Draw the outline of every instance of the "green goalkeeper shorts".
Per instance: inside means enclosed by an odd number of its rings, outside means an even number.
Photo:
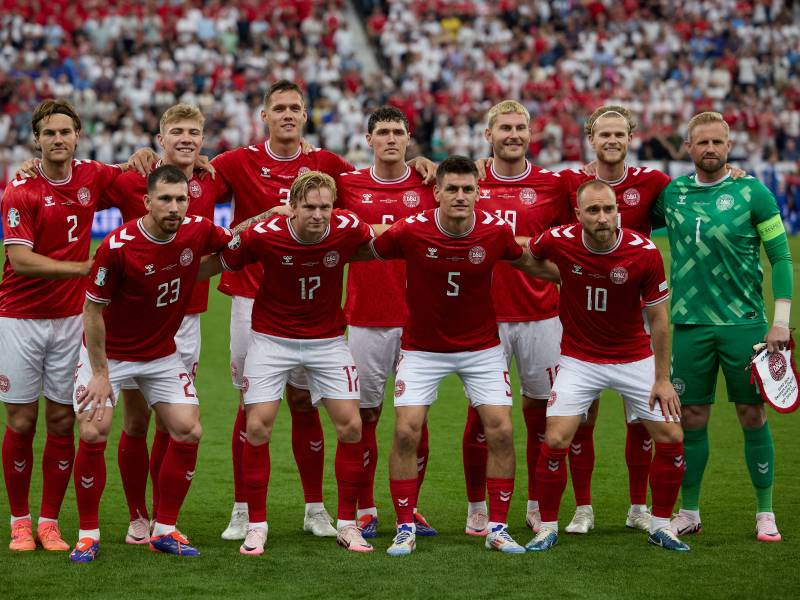
[[[715,325],[674,325],[672,343],[672,383],[683,405],[714,404],[718,370],[721,365],[726,383],[729,401],[742,404],[759,404],[763,402],[754,385],[750,383],[749,363],[753,345],[764,340],[767,330],[766,323],[723,326]]]

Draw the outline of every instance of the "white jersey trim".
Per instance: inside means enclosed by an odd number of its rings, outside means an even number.
[[[288,231],[294,240],[300,244],[305,245],[314,245],[319,243],[325,240],[328,236],[330,232],[330,223],[326,228],[325,232],[323,234],[318,240],[312,241],[305,241],[300,238],[296,233],[291,223],[291,219],[287,219],[286,223]]]
[[[662,297],[658,298],[658,299],[647,302],[645,302],[645,306],[649,307],[657,305],[669,299],[670,295],[669,292]]]
[[[438,230],[443,234],[451,238],[461,238],[467,236],[472,233],[475,227],[477,220],[477,216],[473,209],[473,222],[468,230],[461,234],[454,234],[448,231],[441,225],[439,215],[440,208],[436,208],[434,212],[435,222]]]
[[[37,169],[41,176],[50,184],[54,186],[59,186],[64,185],[70,182],[72,177],[73,171],[73,162],[70,166],[70,171],[66,178],[59,180],[55,180],[48,178],[42,169],[41,166],[37,166]]]
[[[613,181],[604,179],[596,175],[596,179],[605,183],[613,187],[622,183],[627,177],[629,170],[629,166],[624,162],[624,171],[622,176],[618,179]]]
[[[289,156],[280,156],[271,151],[269,147],[269,140],[264,141],[264,147],[266,154],[275,160],[288,162],[296,159],[300,156],[302,148],[298,146],[298,150],[293,155]]]
[[[617,241],[612,247],[607,250],[602,251],[596,250],[592,248],[587,244],[585,236],[585,231],[581,230],[581,238],[583,245],[590,253],[598,255],[604,255],[613,253],[617,248],[621,245],[623,236],[623,232],[621,228],[617,228]]]
[[[151,235],[146,229],[143,225],[143,218],[145,217],[140,217],[137,221],[137,226],[139,230],[145,238],[147,240],[155,244],[161,245],[165,245],[171,243],[176,237],[177,233],[172,234],[168,239],[164,240],[160,240]]]
[[[108,304],[110,304],[111,300],[109,299],[101,298],[94,295],[87,291],[86,294],[87,299],[95,303],[107,305]]]
[[[701,182],[697,180],[696,172],[693,177],[695,184],[700,187],[712,187],[722,182],[731,177],[731,172],[727,170],[725,174],[719,179],[715,181],[711,182]]]
[[[374,165],[369,168],[369,173],[371,177],[376,183],[384,185],[388,185],[400,183],[406,180],[410,177],[411,173],[411,168],[408,166],[406,166],[406,170],[404,174],[398,178],[394,179],[385,179],[381,178],[375,173],[375,169]]]
[[[499,181],[506,182],[514,182],[522,180],[528,177],[532,170],[532,165],[526,158],[526,167],[523,173],[519,175],[507,176],[500,175],[495,171],[494,160],[490,167],[490,171],[493,177]]]
[[[24,245],[33,248],[35,244],[29,240],[22,238],[7,238],[3,241],[5,246],[14,245]]]

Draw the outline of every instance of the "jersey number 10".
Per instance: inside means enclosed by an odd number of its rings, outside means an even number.
[[[607,289],[603,288],[594,288],[591,286],[586,286],[587,294],[587,310],[592,311],[605,312],[607,307]]]

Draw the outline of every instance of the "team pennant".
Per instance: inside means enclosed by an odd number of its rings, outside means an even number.
[[[751,377],[751,383],[755,382],[760,393],[765,402],[769,403],[777,412],[788,413],[795,411],[800,405],[800,388],[798,384],[798,377],[793,358],[794,341],[790,340],[788,348],[771,353],[767,351],[766,344],[759,344],[754,347],[756,351],[750,363]]]

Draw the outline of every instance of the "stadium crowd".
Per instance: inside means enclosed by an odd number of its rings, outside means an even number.
[[[731,126],[735,159],[756,170],[781,161],[781,177],[773,188],[793,229],[800,225],[798,188],[782,176],[800,157],[800,29],[796,7],[781,0],[746,1],[706,0],[690,5],[659,0],[646,2],[505,0],[501,2],[474,1],[354,0],[384,71],[367,76],[358,57],[362,49],[344,16],[343,0],[280,1],[276,3],[199,1],[134,3],[127,0],[48,3],[3,0],[0,37],[0,181],[5,182],[33,150],[27,128],[32,110],[41,99],[52,96],[71,99],[87,122],[81,154],[105,162],[124,161],[133,149],[151,143],[162,110],[179,101],[197,104],[207,116],[206,152],[213,155],[259,138],[259,102],[269,82],[282,78],[303,81],[309,98],[308,140],[345,156],[353,164],[368,164],[369,151],[360,132],[368,113],[387,101],[410,116],[415,141],[409,153],[423,152],[437,161],[452,153],[476,157],[486,155],[482,116],[488,107],[506,97],[519,97],[534,116],[531,152],[539,164],[550,165],[586,160],[588,150],[579,131],[582,115],[608,100],[623,101],[638,116],[640,132],[631,151],[641,160],[686,161],[680,126],[695,112],[708,109],[722,111]]]

